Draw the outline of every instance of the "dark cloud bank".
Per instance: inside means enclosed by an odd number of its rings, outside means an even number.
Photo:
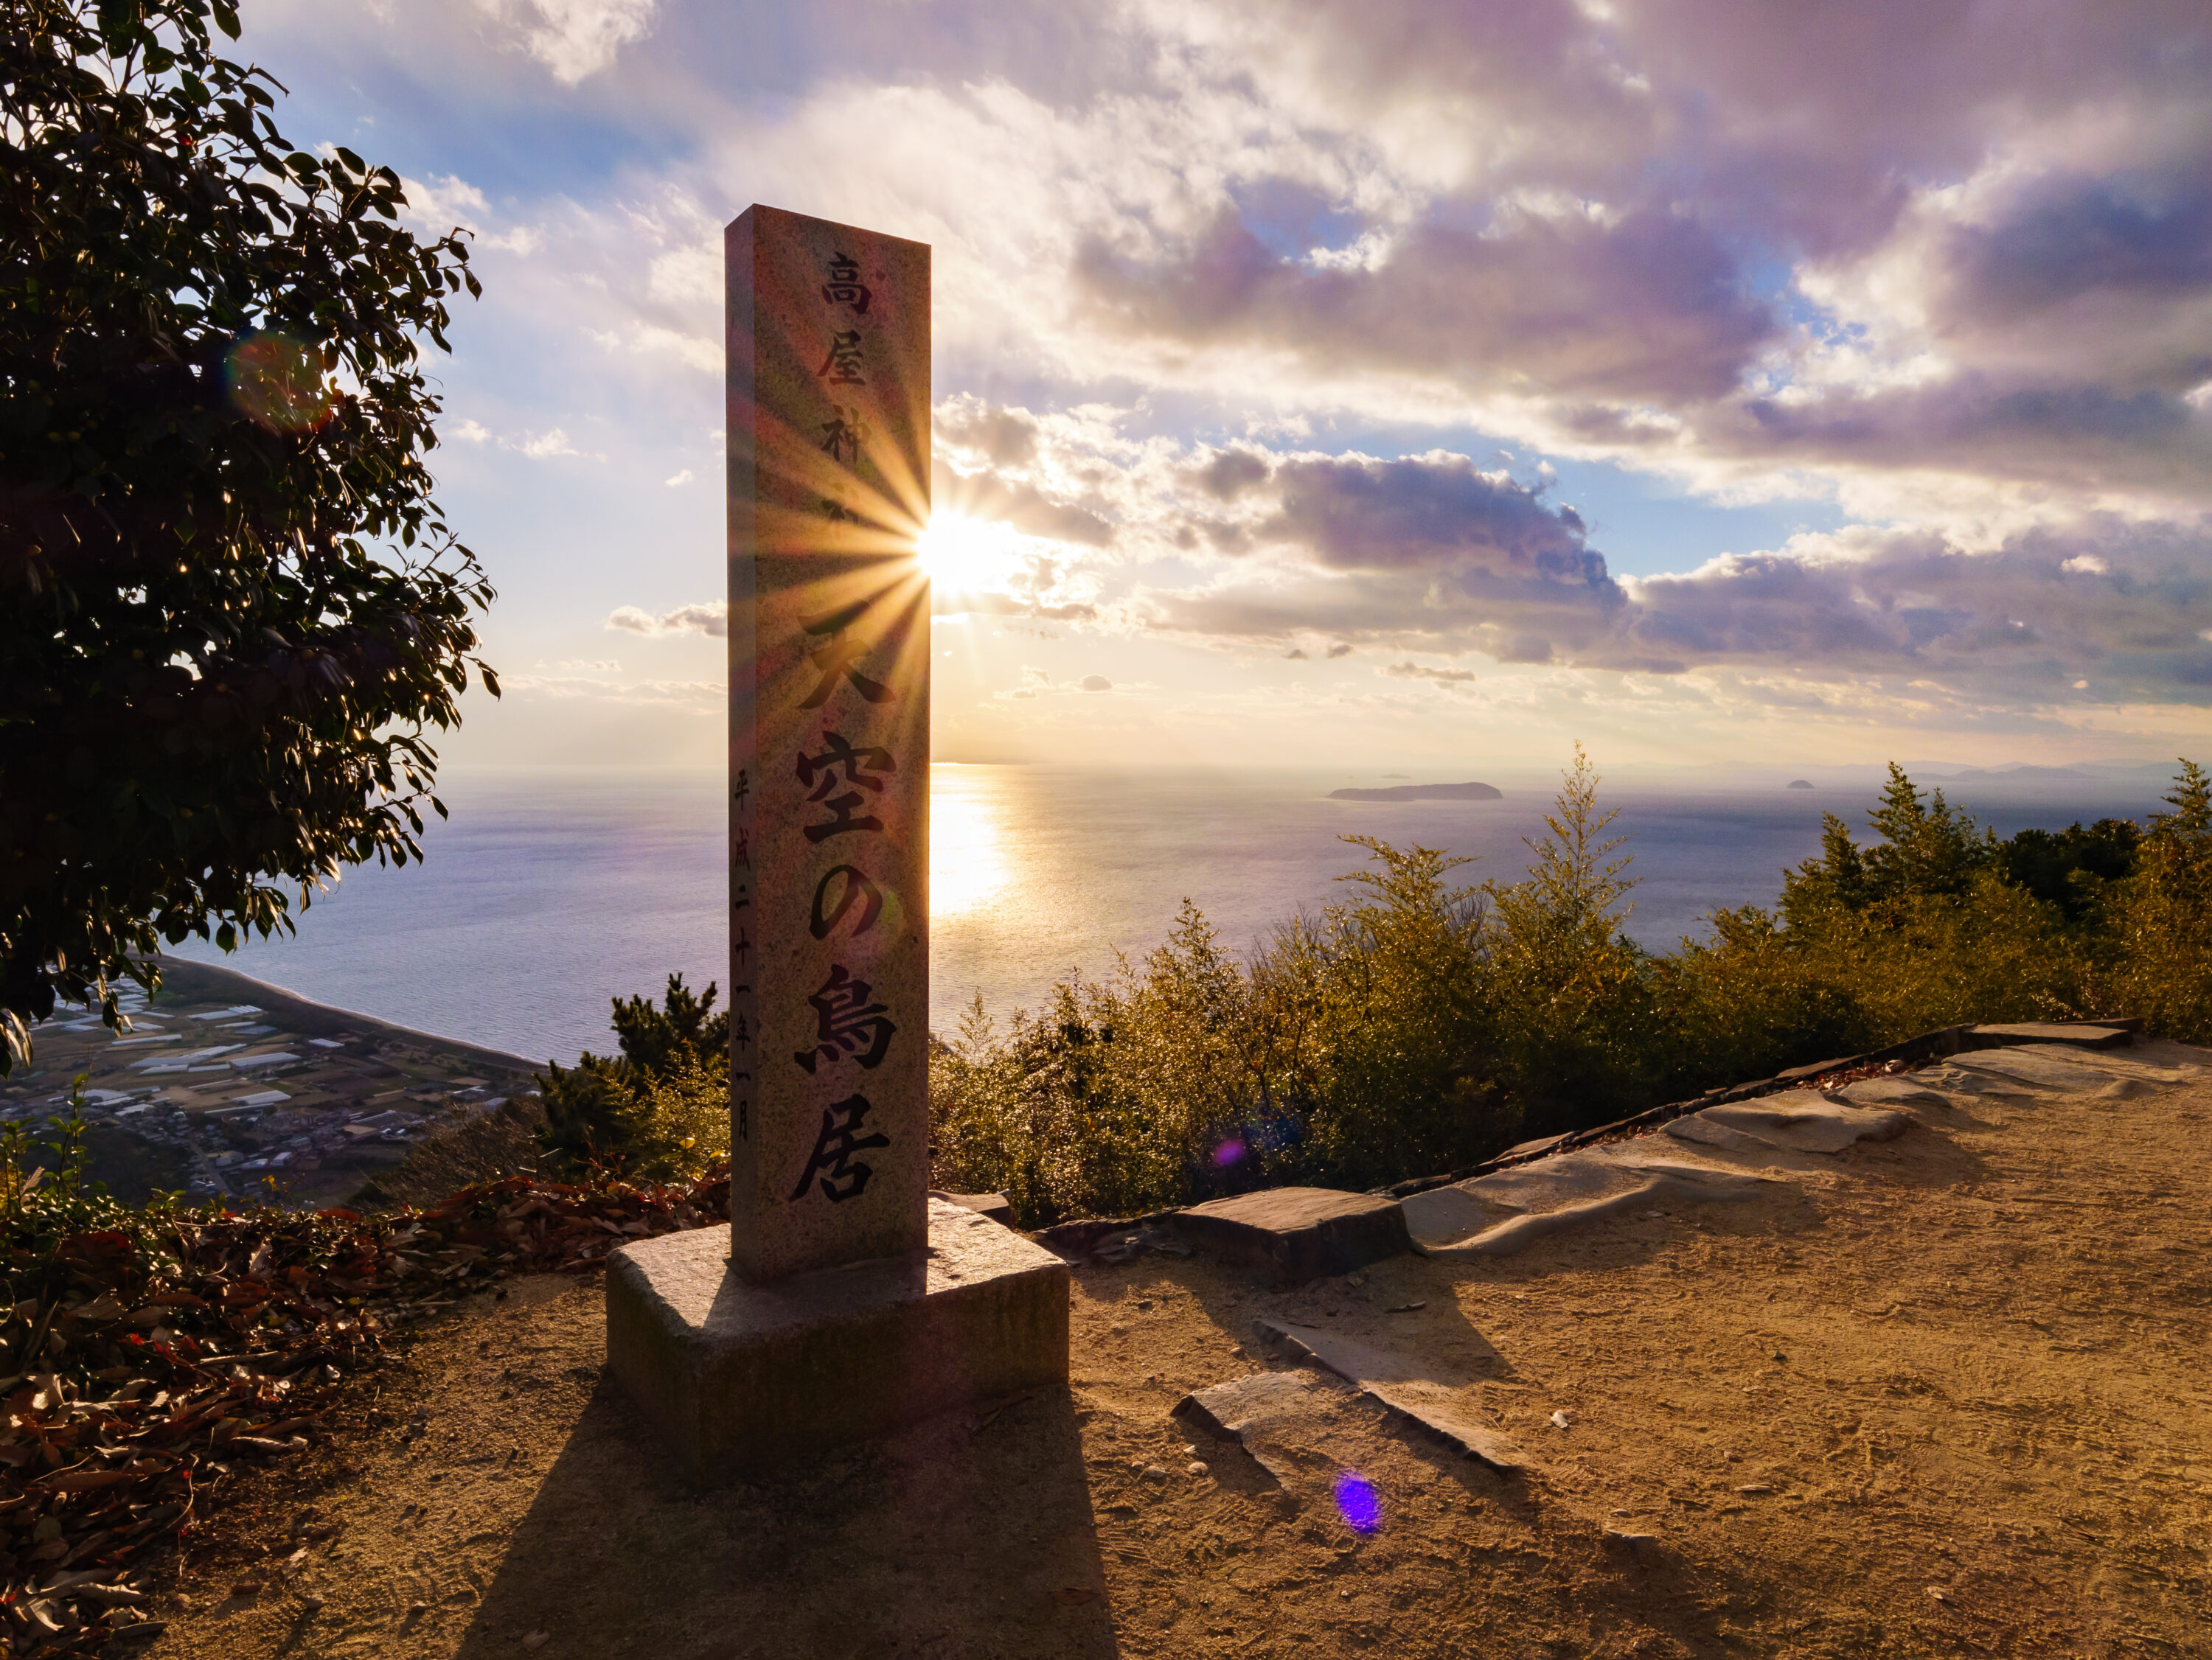
[[[1254,54],[1345,127],[1424,109],[1481,137],[1474,177],[1425,203],[1410,224],[1287,179],[1247,180],[1211,222],[1177,236],[1149,226],[1086,243],[1071,271],[1082,304],[1100,327],[1166,346],[1261,348],[1326,374],[1384,373],[1536,401],[1561,431],[1627,452],[1683,447],[1713,460],[1954,474],[2095,491],[2135,490],[2212,506],[2212,7],[2188,3],[1936,6],[1905,0],[1804,8],[1756,0],[1631,0],[1587,9],[1560,0],[1345,0],[1263,10],[1253,4]],[[1905,378],[1802,373],[1808,348],[1863,343],[1879,355],[1902,328],[1931,364]],[[1348,264],[1328,257],[1366,232],[1383,238],[1380,256]]]
[[[1306,585],[1226,582],[1201,591],[1147,594],[1143,615],[1153,627],[1228,640],[1279,640],[1315,631],[1395,647],[1480,651],[1500,659],[1670,673],[1721,665],[1836,675],[1927,674],[1959,677],[2017,698],[2205,700],[2212,682],[2212,529],[2087,519],[2065,530],[2022,533],[1987,551],[1962,551],[1938,535],[1866,532],[1799,550],[1720,555],[1695,572],[1626,583],[1612,577],[1573,508],[1552,504],[1542,492],[1446,454],[1398,460],[1292,457],[1274,461],[1249,450],[1213,456],[1197,476],[1265,514],[1251,542],[1305,562],[1328,580]],[[1450,678],[1405,667],[1401,677]]]

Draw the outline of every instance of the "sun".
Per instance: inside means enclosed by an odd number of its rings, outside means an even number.
[[[916,558],[933,585],[951,592],[978,592],[1001,586],[1018,563],[1014,545],[1016,534],[1011,526],[951,512],[935,512],[915,543]]]

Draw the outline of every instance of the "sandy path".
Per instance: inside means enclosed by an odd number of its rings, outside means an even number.
[[[1492,1263],[1401,1260],[1290,1293],[1267,1293],[1201,1259],[1078,1271],[1072,1398],[1037,1397],[933,1425],[773,1483],[687,1495],[603,1379],[598,1287],[537,1280],[441,1329],[381,1380],[384,1426],[349,1451],[354,1478],[299,1471],[264,1490],[261,1518],[203,1547],[155,1656],[817,1657],[1187,1655],[2212,1656],[2211,1086],[2114,1100],[2021,1095],[1934,1112],[1898,1141],[1799,1160],[1801,1185],[1772,1198],[1612,1221]],[[1268,1366],[1252,1334],[1265,1314],[1419,1353],[1525,1450],[1536,1469],[1511,1481],[1448,1454],[1334,1382],[1291,1433],[1285,1487],[1237,1449],[1206,1442],[1199,1475],[1170,1409],[1182,1392]],[[1346,1469],[1374,1484],[1382,1524],[1363,1538],[1340,1517],[1331,1483]],[[272,1578],[317,1483],[314,1504],[343,1530]],[[215,1602],[248,1573],[269,1589]],[[1640,1548],[1607,1540],[1607,1529],[1652,1536]],[[2144,1045],[2145,1060],[2212,1057]]]

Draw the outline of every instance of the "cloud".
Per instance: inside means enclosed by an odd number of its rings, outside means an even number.
[[[1114,526],[1094,510],[1077,503],[1053,500],[1026,479],[1006,476],[991,469],[963,473],[941,458],[933,466],[933,506],[970,518],[1000,522],[1040,538],[1093,547],[1105,547],[1113,538]]]
[[[720,682],[657,681],[623,683],[589,675],[529,675],[509,676],[501,681],[505,692],[524,697],[563,700],[591,700],[617,704],[686,707],[698,712],[708,712],[726,703],[726,686]]]
[[[1026,664],[1020,667],[1018,681],[1015,686],[998,692],[994,696],[1002,700],[1028,701],[1043,697],[1105,693],[1115,689],[1115,682],[1102,675],[1091,673],[1075,680],[1056,683],[1045,669]]]
[[[1103,240],[1092,240],[1078,253],[1072,272],[1097,327],[1189,344],[1263,343],[1331,372],[1360,370],[1440,381],[1474,394],[1534,385],[1556,396],[1702,401],[1729,392],[1780,326],[1765,306],[1749,294],[1723,240],[1692,216],[1657,209],[1636,210],[1609,224],[1583,215],[1559,218],[1485,213],[1478,203],[1458,204],[1490,222],[1477,231],[1437,222],[1411,228],[1374,267],[1317,266],[1283,258],[1230,210],[1184,241],[1146,257],[1118,254]]]
[[[692,482],[694,476],[692,470],[687,468],[681,470],[672,476],[664,480],[664,486],[670,488],[679,487]]]
[[[1093,512],[1115,526],[1109,545],[1063,544],[1023,577],[1062,594],[1082,584],[1090,597],[1048,614],[1012,591],[957,603],[988,614],[1047,615],[1104,634],[1158,635],[1243,654],[1261,648],[1290,661],[1388,651],[1385,676],[1472,688],[1477,668],[1422,670],[1422,663],[1469,653],[1503,665],[1676,677],[1717,670],[1751,676],[1769,703],[1839,673],[1875,680],[1941,675],[1963,696],[2036,700],[2089,675],[2115,698],[2201,701],[2207,665],[2197,632],[2212,624],[2212,518],[2196,525],[2099,512],[1970,538],[1912,525],[1859,526],[1704,560],[1686,571],[1635,577],[1616,575],[1580,512],[1557,499],[1540,468],[1533,484],[1443,449],[1391,457],[1281,448],[1244,439],[1226,449],[1124,436],[1125,417],[1095,405],[1081,416],[1031,415],[1020,421],[1024,476],[1093,492]],[[969,430],[984,430],[992,411],[980,403],[963,415]]]
[[[1085,635],[1085,651],[1140,636],[1297,662],[1358,651],[1380,666],[1472,662],[1468,700],[1598,698],[1599,676],[1645,707],[1791,706],[1853,721],[2029,718],[2044,700],[2205,699],[2203,567],[2212,557],[2212,13],[2186,4],[1956,9],[1899,0],[1806,9],[1743,0],[1310,0],[1290,14],[1247,0],[1069,9],[1015,29],[801,30],[764,59],[746,36],[635,0],[478,0],[459,27],[426,0],[390,0],[416,57],[453,49],[453,85],[487,79],[529,121],[624,124],[622,167],[563,167],[531,201],[439,173],[410,209],[478,228],[497,339],[530,342],[515,385],[574,387],[572,403],[453,395],[458,408],[530,411],[516,453],[570,457],[638,411],[668,411],[663,477],[720,409],[720,232],[729,184],[933,245],[939,501],[1005,533],[1003,557],[944,605]],[[1729,521],[1696,543],[1697,506],[1799,500],[1808,511]],[[1316,674],[1330,693],[1426,707],[1402,685]],[[1597,519],[1656,497],[1651,534]],[[625,606],[633,632],[696,627]],[[495,443],[481,421],[459,421],[452,442]],[[1790,538],[1796,518],[1842,529]]]
[[[2212,520],[2191,527],[2099,514],[2016,532],[1988,548],[1963,546],[1939,532],[1869,527],[1796,537],[1778,548],[1718,555],[1685,573],[1615,579],[1576,512],[1459,457],[1435,454],[1384,463],[1361,457],[1279,457],[1257,504],[1268,558],[1225,557],[1195,582],[1140,586],[1109,612],[1130,627],[1242,650],[1264,641],[1291,656],[1316,633],[1335,633],[1332,657],[1360,643],[1395,650],[1480,653],[1496,661],[1674,676],[1709,669],[1755,669],[1775,685],[1837,676],[1938,676],[1989,699],[2034,700],[2090,674],[2118,700],[2212,701],[2212,658],[2200,633],[2212,621]],[[1429,669],[1406,657],[1377,670],[1388,677],[1471,684],[1474,670]]]
[[[2033,530],[1988,552],[1964,552],[1935,536],[1859,531],[1839,538],[1805,537],[1781,551],[1717,558],[1692,573],[1644,580],[1613,633],[1588,655],[1594,659],[1801,665],[1809,670],[1930,673],[1964,677],[1995,694],[2021,697],[2090,672],[2133,698],[2206,701],[2212,658],[2195,633],[2212,615],[2212,534],[2089,520],[2064,533]]]
[[[948,590],[941,603],[933,606],[937,615],[981,615],[1026,619],[1038,621],[1089,622],[1097,621],[1100,614],[1097,605],[1080,602],[1048,605],[1006,593],[955,594]]]
[[[971,396],[950,399],[935,411],[934,436],[939,445],[974,451],[993,465],[1021,467],[1036,457],[1039,428],[1037,421],[1024,410],[994,407]]]
[[[473,251],[493,250],[525,256],[534,252],[543,241],[540,232],[532,226],[514,226],[500,232],[486,228],[495,215],[482,191],[457,175],[431,176],[426,180],[402,176],[405,202],[401,221],[412,231],[432,239],[441,238],[457,228],[470,233]]]
[[[517,438],[501,437],[498,441],[500,447],[515,451],[530,459],[539,460],[569,458],[606,459],[603,454],[589,454],[576,448],[563,428],[556,427],[539,433],[526,433]]]
[[[558,82],[569,87],[611,64],[621,47],[643,39],[652,30],[659,0],[477,0],[480,7],[507,27],[532,57],[546,65]]]
[[[1232,501],[1246,488],[1266,481],[1272,469],[1267,457],[1243,449],[1231,448],[1216,452],[1198,473],[1198,483],[1207,494],[1224,501]]]
[[[1476,682],[1477,676],[1471,670],[1438,668],[1419,664],[1409,660],[1378,668],[1377,675],[1394,678],[1426,680],[1441,685],[1468,685]]]
[[[727,634],[726,603],[722,601],[685,604],[656,615],[634,606],[620,606],[607,616],[605,626],[611,629],[651,637],[695,632],[708,637],[723,638]]]
[[[1602,559],[1584,548],[1585,526],[1573,508],[1552,508],[1536,491],[1501,475],[1485,474],[1465,457],[1434,452],[1389,462],[1359,457],[1286,459],[1273,473],[1279,511],[1263,524],[1263,533],[1311,549],[1333,567],[1353,570],[1479,568],[1498,576],[1602,585],[1607,583]]]

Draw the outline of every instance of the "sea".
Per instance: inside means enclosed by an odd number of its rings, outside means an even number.
[[[450,778],[440,791],[453,816],[431,822],[419,864],[352,869],[297,915],[296,933],[248,942],[232,954],[190,942],[177,954],[222,964],[319,1002],[543,1061],[611,1050],[611,999],[661,991],[672,972],[695,988],[726,982],[725,822],[720,774],[544,773]],[[1493,773],[1498,800],[1363,803],[1329,799],[1332,788],[1393,782],[1396,775],[938,764],[932,772],[931,1021],[948,1037],[976,997],[996,1021],[1042,1003],[1055,982],[1074,973],[1103,978],[1164,942],[1186,898],[1200,906],[1231,950],[1249,950],[1285,919],[1348,895],[1341,878],[1367,863],[1351,835],[1437,848],[1474,860],[1460,872],[1468,881],[1516,880],[1556,796],[1557,778]],[[1810,789],[1785,788],[1790,778],[1656,772],[1605,782],[1599,796],[1637,881],[1626,931],[1653,950],[1671,949],[1716,908],[1775,901],[1784,869],[1818,852],[1824,811],[1861,829],[1879,791],[1876,771],[1828,768]],[[1926,778],[2000,833],[2154,811],[2166,783],[2157,769],[2027,769]]]

